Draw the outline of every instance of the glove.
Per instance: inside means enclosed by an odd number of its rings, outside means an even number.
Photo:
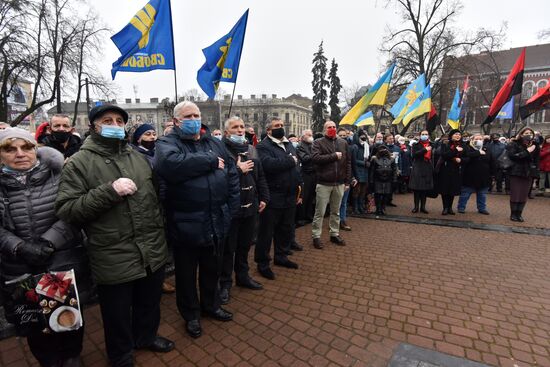
[[[17,258],[21,259],[31,265],[35,265],[40,266],[47,262],[54,250],[49,243],[45,241],[41,241],[36,243],[30,242],[24,242],[19,245],[16,249],[16,254]]]
[[[120,178],[113,182],[112,186],[119,196],[123,196],[130,195],[134,194],[137,190],[137,186],[135,184],[131,179],[127,178]]]

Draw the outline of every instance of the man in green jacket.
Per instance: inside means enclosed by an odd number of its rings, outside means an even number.
[[[98,286],[97,291],[103,320],[107,354],[113,366],[133,366],[133,349],[149,349],[156,352],[168,352],[174,348],[174,343],[157,335],[160,319],[160,299],[167,253],[163,221],[149,163],[137,152],[129,146],[125,136],[124,126],[129,116],[122,108],[112,105],[101,105],[90,110],[91,133],[79,152],[69,159],[63,170],[56,205],[57,216],[82,227],[88,236],[87,250],[94,278]]]

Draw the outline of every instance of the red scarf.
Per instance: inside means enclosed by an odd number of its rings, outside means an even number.
[[[453,141],[450,144],[450,149],[452,150],[456,150],[456,148],[462,145],[461,142],[457,142]],[[462,152],[457,152],[457,156],[460,156]]]
[[[432,151],[430,150],[426,150],[426,151],[424,154],[424,160],[426,161],[430,161],[431,159],[431,155]],[[430,144],[429,140],[425,141],[421,141],[420,144],[422,144],[425,149],[429,146],[430,146]]]

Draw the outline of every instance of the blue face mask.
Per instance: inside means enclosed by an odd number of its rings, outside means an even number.
[[[238,144],[242,144],[246,143],[246,138],[244,135],[242,136],[234,134],[233,134],[231,135],[230,135],[229,139],[233,142]]]
[[[296,148],[298,147],[299,143],[297,142],[292,142],[293,147]]]
[[[101,128],[100,135],[106,138],[124,140],[125,136],[125,131],[123,127],[116,126],[110,125],[102,125]]]
[[[421,141],[427,141],[429,138],[429,136],[425,135],[421,135],[420,138]]]
[[[184,135],[196,135],[200,133],[201,125],[201,120],[197,119],[193,120],[182,120],[181,123],[181,127],[180,127]]]

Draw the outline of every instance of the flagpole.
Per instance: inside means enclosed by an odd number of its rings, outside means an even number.
[[[172,47],[172,51],[174,70],[174,78],[175,98],[175,104],[179,103],[178,102],[178,97],[177,76],[176,68],[175,53],[175,44],[174,40],[173,23],[171,7],[171,2],[172,1],[168,0],[169,12],[171,25],[170,30],[171,28]]]
[[[239,67],[242,54],[242,49],[243,51],[245,41],[247,24],[248,20],[248,14],[249,10],[248,8],[246,12],[247,14],[246,19],[246,23],[244,29],[243,37],[242,41],[242,45],[240,49],[239,56]],[[238,72],[235,78],[234,86],[233,90],[230,103],[229,114],[228,112],[229,117],[231,117],[231,113],[233,101],[238,75]],[[229,52],[229,50],[226,51]]]
[[[230,105],[229,109],[228,116],[231,117],[231,114],[233,102],[234,96],[236,85],[236,78],[235,81],[233,91],[231,96]]]

